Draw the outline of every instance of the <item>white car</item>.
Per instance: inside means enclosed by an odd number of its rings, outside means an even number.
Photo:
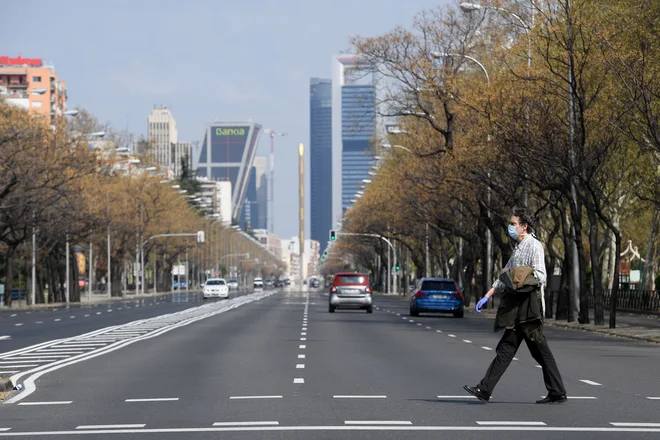
[[[256,289],[263,289],[264,287],[264,283],[262,279],[263,278],[258,277],[253,279],[253,288]]]
[[[239,288],[239,284],[237,280],[231,280],[227,283],[230,290],[231,289],[236,290]]]
[[[210,278],[205,282],[203,289],[203,299],[214,298],[229,298],[229,288],[225,280],[221,278]]]

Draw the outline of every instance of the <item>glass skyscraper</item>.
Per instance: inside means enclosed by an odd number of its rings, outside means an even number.
[[[341,92],[342,108],[342,211],[346,210],[353,204],[352,200],[362,185],[362,180],[368,178],[368,171],[375,162],[370,150],[370,143],[374,137],[376,128],[375,87],[371,85],[344,85]]]
[[[311,78],[310,83],[310,180],[311,214],[310,218],[311,230],[311,239],[323,243],[328,242],[329,232],[332,227],[332,188],[333,184],[332,173],[332,85],[330,79]]]

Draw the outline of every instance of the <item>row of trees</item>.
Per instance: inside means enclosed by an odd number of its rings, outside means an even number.
[[[145,291],[153,289],[164,291],[171,289],[172,270],[179,261],[193,261],[186,279],[201,279],[221,271],[229,253],[250,253],[250,259],[237,257],[234,263],[247,276],[281,270],[281,262],[252,238],[209,217],[189,203],[189,195],[158,171],[149,171],[149,157],[143,157],[139,166],[125,154],[117,153],[130,145],[130,136],[102,125],[84,111],[75,118],[50,126],[40,117],[0,100],[0,252],[4,258],[0,264],[0,281],[5,287],[4,304],[11,305],[15,280],[22,289],[31,285],[33,241],[36,257],[36,303],[65,301],[66,285],[70,286],[69,301],[80,301],[81,292],[80,279],[89,278],[90,269],[97,288],[105,290],[110,282],[113,296],[120,296],[127,290],[136,289],[136,269],[143,248],[146,284]],[[66,277],[66,245],[93,249],[93,259],[81,267],[71,252],[69,281]],[[88,135],[102,129],[107,132],[108,141],[103,148],[89,148],[99,143],[91,142]],[[205,231],[206,242],[199,244],[193,236],[150,238],[162,234],[195,233]],[[192,182],[180,182],[188,188],[199,188]],[[110,280],[108,276],[108,248],[110,252]]]
[[[411,29],[399,28],[376,38],[354,38],[351,43],[361,63],[360,70],[380,73],[379,114],[403,128],[389,135],[389,150],[375,144],[379,170],[355,205],[347,213],[343,228],[350,231],[376,233],[396,240],[404,258],[422,274],[426,271],[425,248],[428,240],[433,273],[458,278],[473,298],[481,297],[513,250],[505,232],[511,206],[528,206],[539,218],[538,236],[545,244],[548,273],[561,272],[556,318],[589,322],[589,303],[595,306],[595,324],[604,324],[603,291],[612,289],[610,327],[615,326],[621,243],[627,239],[644,246],[647,263],[641,287],[652,290],[656,258],[660,152],[660,4],[652,0],[609,2],[607,7],[588,0],[509,1],[488,2],[478,8],[470,4],[420,12]],[[352,240],[351,257],[365,267],[373,267],[373,253],[360,251],[373,248],[374,241]],[[383,260],[386,250],[378,243],[376,250]]]

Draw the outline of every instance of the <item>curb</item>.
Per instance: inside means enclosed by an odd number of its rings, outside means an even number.
[[[0,392],[8,392],[13,390],[14,386],[12,382],[9,378],[4,378],[0,379]]]
[[[569,330],[579,331],[592,333],[632,340],[656,344],[660,344],[660,337],[648,337],[624,334],[610,329],[602,329],[594,327],[588,327],[580,324],[574,325],[568,324],[564,324],[560,322],[552,322],[544,321],[544,325],[552,327],[563,328]],[[495,318],[495,311],[485,310],[481,313],[489,318]]]

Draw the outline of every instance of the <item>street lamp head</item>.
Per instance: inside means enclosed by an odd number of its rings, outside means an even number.
[[[41,95],[45,94],[47,90],[44,88],[37,88],[39,89],[34,89],[30,90],[30,93],[34,94]]]
[[[171,187],[174,189],[180,189],[180,185],[172,185]]]
[[[148,167],[144,168],[144,171],[148,172],[152,172],[157,170],[158,169],[154,166],[150,167]]]
[[[80,110],[68,110],[64,112],[64,115],[73,116],[78,116],[80,112],[78,111]]]
[[[368,183],[366,184],[373,182],[369,179],[363,179],[362,182],[364,183]]]
[[[483,9],[482,5],[469,2],[464,2],[459,5],[459,6],[462,11],[466,13],[471,13],[469,12],[477,11]]]
[[[128,162],[130,164],[139,164],[140,162],[140,160],[138,159],[129,159]]]
[[[106,132],[104,131],[101,131],[97,132],[93,132],[88,134],[87,136],[90,137],[94,137],[103,138],[106,134]]]

